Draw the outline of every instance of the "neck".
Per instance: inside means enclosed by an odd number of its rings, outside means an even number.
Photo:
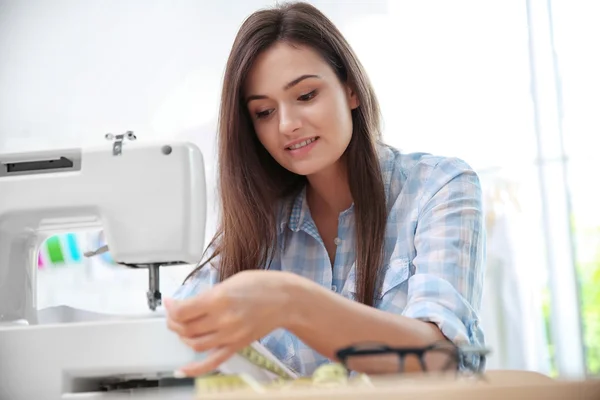
[[[336,215],[349,208],[353,202],[348,181],[347,170],[342,160],[324,170],[312,175],[308,176],[307,200],[312,211],[320,210],[319,211],[335,213]]]

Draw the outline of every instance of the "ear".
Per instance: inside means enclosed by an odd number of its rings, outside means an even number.
[[[349,107],[353,110],[359,107],[360,103],[356,92],[350,85],[346,85],[346,89]]]

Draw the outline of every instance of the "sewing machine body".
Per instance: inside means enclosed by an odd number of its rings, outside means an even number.
[[[151,312],[144,318],[124,318],[107,321],[60,321],[56,323],[40,323],[36,301],[37,252],[44,240],[53,234],[102,228],[112,259],[126,267],[153,267],[158,275],[158,265],[195,264],[201,260],[204,244],[206,197],[204,164],[200,150],[190,143],[143,143],[139,141],[127,141],[122,136],[117,141],[92,149],[71,149],[23,154],[0,155],[0,397],[18,400],[35,398],[54,399],[64,398],[93,389],[100,379],[115,376],[128,377],[142,374],[149,377],[167,374],[193,360],[194,354],[169,330],[160,314]],[[160,304],[160,293],[148,291],[151,310]],[[158,276],[149,284],[158,287]]]
[[[180,341],[166,326],[162,317],[149,318],[45,324],[26,326],[12,326],[0,328],[0,353],[2,357],[0,364],[0,398],[15,399],[44,399],[53,400],[82,397],[89,398],[103,398],[119,392],[101,392],[102,387],[112,379],[129,382],[140,379],[146,380],[151,384],[157,384],[162,379],[170,379],[174,370],[194,360],[194,352]],[[135,389],[139,391],[157,390],[152,387]]]

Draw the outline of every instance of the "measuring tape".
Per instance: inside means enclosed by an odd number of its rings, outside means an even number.
[[[350,381],[348,371],[344,366],[338,363],[325,364],[317,368],[311,377],[305,377],[294,379],[283,369],[278,366],[272,361],[249,345],[238,353],[253,364],[278,376],[279,378],[265,385],[247,374],[227,375],[216,374],[199,377],[195,379],[195,389],[198,394],[223,393],[243,389],[250,389],[261,394],[266,391],[294,389],[302,387],[312,387],[327,388],[347,385]],[[356,375],[358,382],[369,383],[365,375]]]
[[[242,356],[253,364],[276,375],[280,378],[285,379],[292,379],[293,377],[289,375],[289,373],[277,365],[276,363],[269,359],[251,346],[248,346],[238,352]]]

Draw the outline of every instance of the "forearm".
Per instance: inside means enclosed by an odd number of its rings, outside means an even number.
[[[335,351],[348,346],[363,343],[379,343],[394,347],[414,347],[425,346],[445,338],[436,325],[411,318],[393,314],[347,299],[312,282],[299,277],[290,277],[290,283],[288,288],[290,297],[290,307],[285,327],[309,346],[324,356],[336,360]]]

